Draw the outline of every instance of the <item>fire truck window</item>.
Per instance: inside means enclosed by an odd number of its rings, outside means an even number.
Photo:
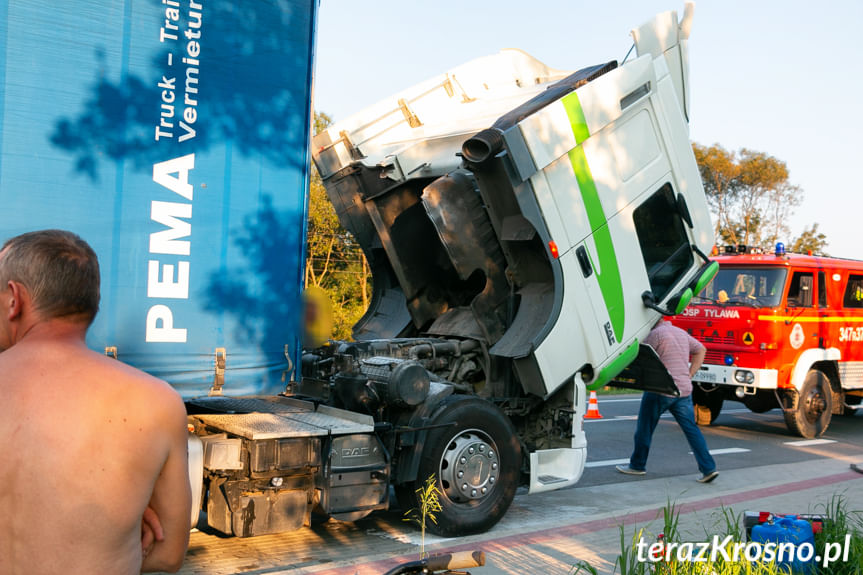
[[[850,275],[846,287],[843,300],[843,307],[850,308],[863,308],[863,275]]]
[[[827,308],[827,289],[825,275],[824,271],[818,271],[818,308]]]
[[[700,300],[715,303],[733,305],[741,304],[756,307],[778,307],[784,290],[786,275],[786,269],[763,267],[741,268],[721,267],[717,275],[696,298],[696,304]]]
[[[634,210],[633,218],[651,289],[657,301],[663,299],[693,263],[692,249],[682,221],[677,210],[677,206],[671,186],[667,183],[640,206]]]
[[[812,307],[813,303],[813,274],[810,272],[795,272],[792,277],[791,283],[789,287],[787,302],[788,307]]]

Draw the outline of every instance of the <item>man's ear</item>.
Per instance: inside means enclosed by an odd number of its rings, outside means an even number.
[[[28,295],[22,285],[9,279],[7,286],[9,290],[8,295],[3,301],[3,313],[6,314],[8,320],[12,320],[19,319],[22,312],[23,300]]]

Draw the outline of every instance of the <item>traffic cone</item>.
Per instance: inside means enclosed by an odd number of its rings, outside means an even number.
[[[591,391],[590,394],[587,412],[584,417],[586,419],[600,419],[603,417],[600,413],[598,409],[598,403],[596,391]]]

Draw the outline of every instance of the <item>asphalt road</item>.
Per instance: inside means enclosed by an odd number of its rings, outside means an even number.
[[[777,409],[761,414],[752,413],[739,402],[726,401],[720,414],[712,425],[701,429],[720,471],[747,467],[803,461],[821,457],[839,457],[859,454],[863,445],[863,412],[852,416],[834,416],[825,434],[816,440],[806,440],[789,432],[784,422],[782,411]],[[615,464],[627,463],[633,447],[633,438],[640,399],[639,395],[615,395],[599,397],[599,410],[603,419],[585,421],[585,431],[588,442],[588,463],[579,486],[601,485],[629,479],[613,469]],[[670,414],[664,414],[654,435],[647,467],[648,474],[653,477],[666,477],[686,475],[699,476],[696,463],[682,432]]]

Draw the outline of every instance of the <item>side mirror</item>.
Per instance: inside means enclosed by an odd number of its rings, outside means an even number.
[[[719,271],[719,262],[713,261],[704,264],[700,270],[699,275],[692,289],[693,295],[697,295],[709,284]]]
[[[684,311],[691,301],[693,296],[693,292],[691,288],[687,287],[685,290],[673,298],[669,302],[669,307],[674,307],[674,315],[678,315]]]
[[[656,302],[654,294],[649,290],[643,292],[642,297],[643,304],[650,309],[658,312],[664,316],[671,316],[680,314],[689,304],[693,296],[693,292],[691,288],[687,287],[682,291],[668,300],[669,308],[673,308],[674,311],[659,306]]]

